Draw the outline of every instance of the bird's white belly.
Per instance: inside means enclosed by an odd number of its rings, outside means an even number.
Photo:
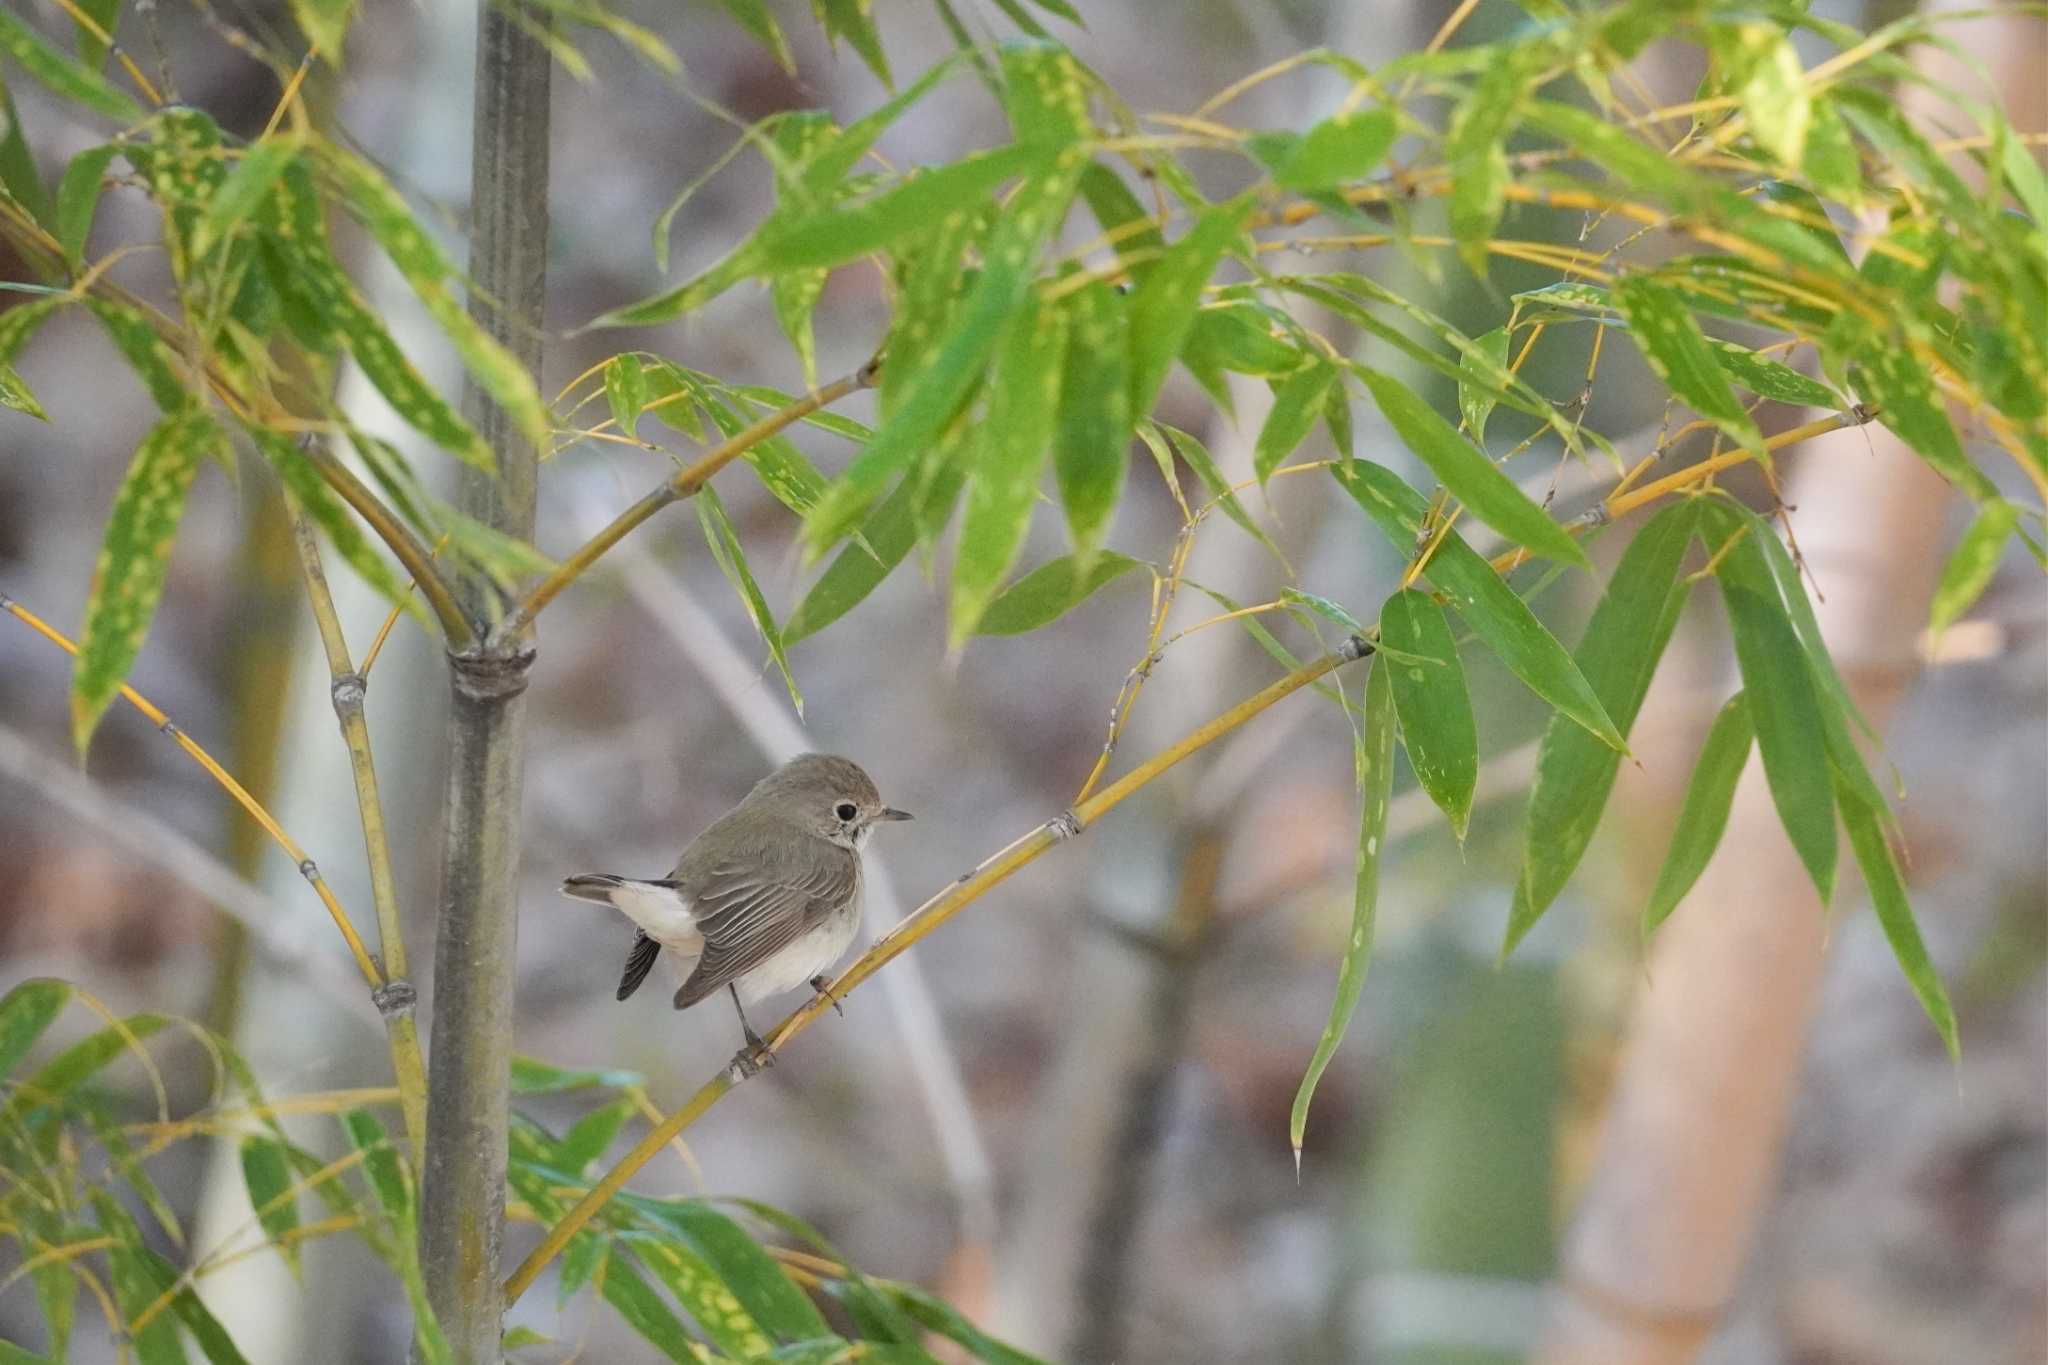
[[[808,983],[842,958],[858,933],[859,914],[857,910],[837,916],[809,931],[762,961],[738,981],[739,993],[745,1003],[751,1004]]]

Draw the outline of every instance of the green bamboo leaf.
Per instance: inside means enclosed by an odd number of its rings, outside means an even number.
[[[1426,594],[1410,589],[1395,592],[1384,604],[1380,619],[1380,645],[1386,656],[1374,668],[1388,673],[1403,742],[1421,786],[1446,815],[1461,846],[1464,840],[1475,793],[1478,766],[1476,729],[1464,674],[1446,615]]]
[[[0,313],[0,365],[9,365],[34,333],[53,315],[64,301],[54,296],[29,300],[15,305]]]
[[[615,1245],[630,1249],[638,1263],[665,1285],[712,1342],[738,1360],[766,1360],[776,1344],[723,1282],[714,1267],[697,1251],[674,1236],[657,1236],[630,1232],[615,1238]]]
[[[141,648],[162,593],[171,550],[184,510],[187,493],[201,460],[225,444],[224,434],[205,409],[192,408],[165,416],[144,438],[115,497],[87,601],[72,686],[72,725],[74,742],[83,756],[99,720],[118,691]]]
[[[658,1216],[665,1229],[676,1234],[706,1262],[749,1317],[765,1331],[782,1340],[801,1340],[828,1334],[823,1318],[775,1260],[731,1218],[697,1201],[663,1201]]]
[[[1878,410],[1878,420],[1925,460],[1932,469],[1980,503],[1998,495],[1995,486],[1969,459],[1934,387],[1931,373],[1895,338],[1881,338],[1860,349],[1849,372],[1850,383]]]
[[[707,543],[717,564],[740,597],[783,679],[799,718],[803,711],[803,700],[789,667],[781,634],[764,595],[749,569],[739,537],[715,492],[707,485],[700,489],[694,500]]]
[[[1512,297],[1517,307],[1517,319],[1523,323],[1596,320],[1619,322],[1621,318],[1608,290],[1600,286],[1570,281],[1562,281],[1547,286],[1518,293]]]
[[[1825,903],[1831,897],[1836,867],[1835,806],[1821,702],[1806,653],[1773,579],[1757,533],[1744,534],[1721,558],[1717,570],[1731,624],[1739,670],[1748,696],[1767,781],[1783,826]]]
[[[21,412],[36,419],[48,422],[48,415],[20,375],[10,365],[0,364],[0,407]]]
[[[1112,551],[1101,551],[1084,572],[1074,556],[1064,556],[1045,563],[1012,584],[994,599],[977,623],[976,635],[1016,635],[1038,629],[1068,612],[1109,583],[1142,566],[1142,562]]]
[[[917,372],[898,407],[883,421],[874,439],[827,491],[805,521],[804,537],[810,552],[817,555],[850,531],[891,476],[933,446],[985,377],[986,366],[1004,329],[1022,305],[1031,288],[1040,252],[1061,226],[1075,194],[1084,157],[1078,148],[1059,153],[1048,170],[1030,177],[1011,199],[990,234],[984,267],[944,339],[934,349],[932,360]]]
[[[0,7],[0,53],[12,57],[25,73],[68,103],[79,105],[126,124],[140,121],[144,117],[143,110],[96,71],[53,47],[12,10]]]
[[[48,192],[22,130],[18,112],[4,78],[0,76],[0,188],[22,206],[36,222],[48,225],[51,219],[51,208]]]
[[[828,481],[787,437],[778,435],[756,443],[742,457],[765,488],[781,503],[799,516],[807,515],[822,497]],[[723,436],[734,436],[751,422],[751,415],[735,409],[720,394],[727,394],[753,402],[754,397],[694,372],[689,372],[700,390],[699,401]],[[872,432],[857,428],[839,433],[855,440],[872,440]],[[774,409],[788,405],[789,397],[777,394],[771,402]]]
[[[1962,617],[1991,582],[2004,549],[2019,523],[2019,508],[2005,499],[1986,502],[1959,541],[1943,572],[1931,603],[1929,629],[1936,636]]]
[[[615,356],[605,364],[602,378],[608,405],[613,419],[624,434],[637,437],[637,421],[648,404],[648,387],[646,373],[639,354],[629,352]]]
[[[293,1172],[283,1144],[267,1136],[251,1135],[242,1140],[240,1154],[243,1177],[251,1205],[266,1236],[277,1249],[296,1278],[300,1274],[301,1264],[296,1245],[285,1240],[300,1224],[296,1196],[292,1192]]]
[[[1134,412],[1130,409],[1128,315],[1125,300],[1099,279],[1070,294],[1058,307],[1067,336],[1053,445],[1058,486],[1078,561],[1085,567],[1104,537],[1126,478]]]
[[[1354,615],[1337,602],[1325,597],[1301,591],[1290,586],[1283,586],[1280,592],[1280,600],[1289,604],[1298,605],[1353,634],[1366,635],[1368,630]]]
[[[1236,301],[1202,307],[1197,311],[1180,355],[1191,370],[1197,366],[1277,379],[1303,369],[1305,359],[1315,358],[1278,334],[1283,314],[1259,303]]]
[[[823,629],[867,597],[905,558],[915,543],[920,521],[942,522],[956,499],[966,475],[963,463],[956,461],[942,466],[928,483],[914,471],[903,478],[892,493],[863,522],[854,543],[843,548],[784,625],[783,638],[786,647]]]
[[[794,72],[795,64],[787,40],[773,15],[761,0],[715,0],[719,5],[751,36],[770,52],[775,61],[785,71]]]
[[[181,375],[178,357],[158,335],[143,315],[125,306],[89,297],[85,304],[101,321],[110,338],[145,384],[159,408],[166,413],[176,413],[187,405],[188,397]]]
[[[1445,536],[1425,569],[1426,576],[1447,596],[1450,605],[1503,664],[1538,695],[1611,747],[1626,752],[1625,742],[1582,673],[1565,650],[1491,566],[1453,531]],[[1401,553],[1413,553],[1427,512],[1427,501],[1391,471],[1363,459],[1332,467],[1332,474]]]
[[[1638,275],[1627,275],[1616,284],[1613,293],[1648,364],[1674,395],[1754,454],[1768,469],[1770,461],[1755,423],[1735,395],[1715,354],[1683,299],[1674,290]]]
[[[1812,116],[1812,103],[1804,71],[1783,26],[1773,21],[1708,25],[1708,35],[1724,85],[1736,95],[1747,118],[1750,139],[1786,168],[1798,169],[1802,163]]]
[[[1622,733],[1629,732],[1690,592],[1679,566],[1699,523],[1698,501],[1688,500],[1662,510],[1632,539],[1585,631],[1574,661]],[[1553,717],[1543,736],[1529,802],[1523,868],[1515,891],[1503,953],[1511,951],[1558,895],[1584,855],[1606,807],[1621,755],[1562,717]]]
[[[1709,343],[1714,359],[1729,378],[1751,392],[1774,401],[1839,411],[1848,407],[1840,395],[1827,385],[1737,343],[1711,339]]]
[[[1528,498],[1500,468],[1457,432],[1456,428],[1415,392],[1388,375],[1361,367],[1357,372],[1400,438],[1471,512],[1513,542],[1562,562],[1591,568],[1584,551],[1542,508]]]
[[[1869,200],[1859,152],[1846,124],[1831,102],[1822,100],[1813,104],[1802,165],[1804,174],[1821,194],[1855,209],[1862,209]]]
[[[108,1272],[114,1298],[124,1322],[133,1321],[154,1304],[161,1288],[139,1228],[108,1192],[95,1188],[89,1192],[103,1231],[111,1236],[115,1244],[106,1250]],[[188,1365],[179,1333],[179,1317],[173,1312],[159,1312],[128,1338],[136,1359],[143,1365]]]
[[[951,335],[963,305],[980,278],[979,260],[987,255],[982,243],[995,214],[991,206],[983,204],[973,210],[947,217],[893,256],[892,270],[898,282],[896,305],[885,346],[877,411],[883,421],[894,415],[922,375],[944,354],[938,343]]]
[[[1281,189],[1300,191],[1323,190],[1362,179],[1383,162],[1398,132],[1393,112],[1382,108],[1341,113],[1312,126],[1306,133],[1291,141],[1284,155],[1269,164],[1274,184]]]
[[[1870,809],[1858,791],[1845,782],[1838,787],[1843,823],[1879,921],[1911,989],[1940,1036],[1952,1060],[1959,1060],[1960,1044],[1955,1013],[1918,930],[1901,873],[1885,832],[1887,821],[1883,812]]]
[[[280,134],[252,143],[212,196],[191,237],[191,251],[194,258],[204,258],[214,245],[226,240],[241,223],[254,213],[303,150],[301,140],[290,134]]]
[[[1275,387],[1274,401],[1256,439],[1254,451],[1254,469],[1262,488],[1275,469],[1301,444],[1322,414],[1330,390],[1338,381],[1338,372],[1333,364],[1319,359],[1301,367]]]
[[[489,335],[448,288],[447,281],[457,273],[439,245],[417,222],[400,194],[374,166],[331,142],[316,144],[324,169],[336,180],[339,197],[371,233],[457,352],[469,374],[512,419],[523,437],[537,448],[546,448],[554,419],[532,376],[511,352]]]
[[[625,1322],[676,1365],[702,1365],[691,1335],[667,1304],[624,1257],[613,1256],[607,1262],[602,1282],[603,1296]]]
[[[1503,212],[1509,170],[1503,142],[1527,97],[1533,80],[1551,58],[1552,45],[1546,40],[1531,40],[1492,50],[1493,56],[1453,115],[1445,138],[1444,159],[1451,172],[1452,192],[1449,212],[1453,232],[1468,267],[1483,277],[1487,261],[1486,243],[1498,225]]]
[[[354,1149],[364,1153],[363,1164],[367,1182],[379,1205],[405,1244],[410,1244],[415,1215],[412,1189],[404,1168],[381,1122],[368,1109],[356,1108],[343,1115],[343,1127]]]
[[[1471,441],[1484,450],[1486,425],[1497,400],[1495,387],[1487,380],[1480,363],[1465,355],[1461,359],[1458,391],[1460,413]],[[1507,329],[1497,327],[1473,339],[1495,369],[1505,369],[1510,341]]]
[[[1094,161],[1083,172],[1080,191],[1121,262],[1125,263],[1133,282],[1142,283],[1166,253],[1165,239],[1157,221],[1113,170]]]
[[[381,546],[363,531],[351,510],[347,508],[298,449],[293,438],[277,432],[245,425],[244,431],[312,521],[325,533],[336,551],[359,577],[389,602],[402,607],[425,628],[434,628],[431,616],[385,556]]]
[[[1251,517],[1234,491],[1230,480],[1224,477],[1211,452],[1195,436],[1160,422],[1157,426],[1170,438],[1176,450],[1195,472],[1207,494],[1220,505],[1227,516],[1262,545],[1277,560],[1286,561],[1270,537]]]
[[[1317,1084],[1344,1036],[1361,994],[1373,948],[1379,877],[1391,781],[1396,708],[1389,674],[1382,661],[1375,661],[1365,686],[1363,723],[1355,746],[1355,767],[1361,803],[1361,821],[1356,860],[1353,917],[1349,939],[1340,960],[1338,983],[1328,1018],[1294,1099],[1290,1117],[1290,1138],[1298,1174],[1309,1107]]]
[[[953,572],[949,624],[949,647],[957,648],[972,631],[1022,547],[1056,429],[1065,360],[1067,313],[1063,310],[1042,310],[1029,303],[1013,322],[997,362],[985,417],[971,439],[965,509]]]
[[[1019,41],[1003,43],[1000,53],[1004,103],[1016,143],[1064,148],[1093,136],[1095,131],[1088,107],[1089,74],[1067,49],[1051,41]]]
[[[50,978],[36,978],[24,982],[10,990],[0,1001],[0,1078],[7,1077],[73,997],[75,989],[70,983]]]
[[[602,1157],[609,1148],[625,1121],[638,1112],[632,1097],[623,1097],[581,1116],[564,1135],[556,1150],[560,1164],[579,1174],[592,1162]]]
[[[170,1023],[168,1016],[146,1013],[124,1017],[119,1028],[109,1027],[98,1031],[61,1052],[14,1089],[0,1109],[0,1131],[8,1131],[39,1110],[63,1104],[73,1091],[101,1070]]]
[[[1746,693],[1738,691],[1717,714],[1696,762],[1673,836],[1642,918],[1643,936],[1653,933],[1686,896],[1708,864],[1725,831],[1739,777],[1746,765],[1754,737],[1754,726]]]
[[[1148,415],[1175,356],[1180,353],[1204,291],[1222,255],[1238,242],[1255,201],[1249,192],[1204,210],[1188,231],[1139,282],[1129,299],[1130,375],[1129,413],[1135,418]]]
[[[54,1365],[50,1358],[34,1354],[0,1338],[0,1365]]]
[[[83,268],[83,253],[101,194],[108,165],[121,150],[118,144],[108,143],[79,152],[68,163],[59,184],[55,211],[56,221],[55,233],[68,264],[76,271]]]
[[[836,48],[837,40],[844,38],[883,85],[893,88],[893,78],[878,32],[866,13],[864,0],[814,0],[813,7],[822,23],[829,42]]]
[[[609,1240],[585,1230],[573,1238],[563,1253],[557,1287],[557,1310],[565,1307],[578,1291],[606,1268],[610,1247]]]
[[[290,0],[294,19],[310,43],[316,46],[331,65],[340,67],[346,35],[357,0]]]
[[[974,1358],[988,1365],[1050,1365],[1046,1361],[1009,1346],[986,1335],[962,1314],[942,1300],[913,1284],[880,1280],[877,1285],[907,1314],[924,1327],[966,1348]]]

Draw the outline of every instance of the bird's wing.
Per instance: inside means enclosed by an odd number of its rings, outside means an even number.
[[[822,861],[809,870],[781,869],[765,874],[758,867],[718,866],[691,894],[705,948],[694,970],[674,999],[676,1008],[685,1008],[731,984],[796,940],[834,908],[848,903],[858,890],[859,857],[847,849],[845,858]]]
[[[624,967],[616,998],[621,1002],[630,997],[642,983],[654,964],[662,945],[643,930],[638,930]]]

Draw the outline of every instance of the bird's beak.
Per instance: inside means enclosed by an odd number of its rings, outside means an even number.
[[[911,813],[894,808],[884,807],[875,818],[879,821],[908,821],[915,818]]]

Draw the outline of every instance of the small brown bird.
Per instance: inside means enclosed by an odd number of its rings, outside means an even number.
[[[876,823],[913,818],[884,804],[868,774],[847,758],[809,753],[794,759],[758,783],[740,804],[706,829],[687,847],[666,879],[638,880],[605,873],[569,877],[561,886],[565,896],[616,907],[638,926],[616,996],[623,1002],[639,987],[664,947],[670,951],[682,983],[674,998],[675,1009],[687,1008],[723,988],[731,993],[749,1046],[764,1050],[742,1007],[806,983],[823,993],[824,970],[842,957],[858,933],[862,896],[861,850]]]

